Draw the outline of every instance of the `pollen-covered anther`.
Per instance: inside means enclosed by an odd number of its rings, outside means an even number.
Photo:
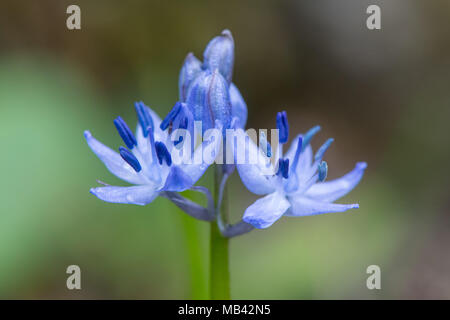
[[[326,179],[327,175],[328,167],[326,161],[323,161],[319,164],[318,169],[318,179],[321,183],[322,182]]]
[[[170,154],[167,148],[163,142],[156,141],[155,144],[156,153],[158,158],[159,163],[162,165],[164,160],[168,166],[171,166],[172,162],[172,159]]]
[[[129,149],[131,149],[138,144],[135,137],[130,129],[123,119],[119,116],[114,120],[114,124],[117,129],[118,132],[122,139]]]
[[[123,147],[119,147],[119,152],[121,156],[136,172],[140,172],[142,168],[137,158],[127,149]]]
[[[289,128],[286,111],[282,111],[277,113],[276,122],[277,128],[279,131],[279,142],[283,144],[287,142],[288,138],[289,130]]]

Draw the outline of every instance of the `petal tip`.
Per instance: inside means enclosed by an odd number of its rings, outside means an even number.
[[[88,139],[92,137],[92,135],[89,130],[85,130],[84,133],[85,140],[86,139]]]
[[[357,168],[363,170],[365,170],[367,167],[367,163],[365,162],[358,162],[356,165]]]

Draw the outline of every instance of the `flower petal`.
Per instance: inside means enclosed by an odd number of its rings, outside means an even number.
[[[168,175],[166,179],[165,185],[163,186],[162,190],[168,191],[172,191],[181,192],[186,190],[192,187],[195,182],[192,179],[189,175],[185,173],[182,169],[175,165],[170,167],[170,170]]]
[[[196,58],[192,53],[189,53],[185,59],[179,75],[179,97],[180,101],[184,102],[187,97],[187,92],[189,87],[192,83],[201,70],[201,65],[202,65],[201,61]]]
[[[243,217],[243,221],[254,226],[254,227],[259,229],[266,228],[270,226],[276,221],[289,209],[290,205],[289,201],[285,197],[282,193],[274,192],[256,201],[246,209]]]
[[[203,131],[213,127],[216,119],[220,120],[225,128],[229,128],[231,120],[231,105],[228,87],[228,85],[226,81],[217,69],[211,72],[208,70],[200,73],[195,80],[188,91],[186,103],[193,114],[195,120],[202,121],[202,125]]]
[[[227,143],[230,146],[233,153],[237,169],[241,179],[246,188],[253,193],[261,195],[271,193],[275,191],[274,170],[269,160],[248,135],[241,129],[236,129],[235,134],[237,135],[235,139],[227,139]],[[252,159],[256,160],[254,163],[249,161]],[[244,159],[240,159],[243,155]]]
[[[232,83],[231,82],[229,89],[229,91],[230,99],[232,107],[231,113],[232,117],[237,117],[238,119],[238,124],[237,122],[238,127],[243,128],[244,128],[247,120],[248,113],[247,106],[241,94],[236,86]]]
[[[212,71],[218,68],[220,72],[229,84],[231,81],[232,76],[234,61],[234,41],[230,31],[228,30],[224,30],[221,35],[214,38],[210,41],[206,48],[204,52],[204,60],[203,67]]]
[[[203,139],[204,139],[200,146],[195,149],[191,159],[191,163],[183,163],[178,166],[185,174],[191,178],[192,184],[195,184],[201,177],[205,172],[209,166],[213,163],[216,157],[220,154],[222,143],[222,131],[223,127],[221,122],[217,119],[215,122],[215,128],[207,130],[204,135]]]
[[[133,184],[142,184],[146,182],[145,178],[141,175],[137,174],[135,170],[127,163],[125,162],[119,154],[95,139],[89,131],[85,131],[84,135],[88,144],[91,149],[99,158],[105,165],[109,171],[119,178]]]
[[[114,203],[134,204],[141,205],[145,205],[153,201],[157,197],[159,193],[152,186],[145,185],[141,186],[133,186],[129,187],[111,186],[93,188],[89,191],[95,196],[104,201]]]
[[[291,204],[291,210],[285,215],[290,216],[305,216],[321,214],[325,213],[342,212],[351,209],[359,208],[359,204],[336,204],[325,202],[315,200],[300,196],[292,196],[288,197]]]
[[[305,196],[314,199],[326,202],[333,202],[338,199],[342,197],[352,190],[359,182],[361,179],[367,166],[366,162],[358,162],[353,170],[342,177],[334,180],[315,184],[306,191]]]

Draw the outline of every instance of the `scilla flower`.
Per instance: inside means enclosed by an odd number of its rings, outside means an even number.
[[[244,128],[247,118],[247,106],[238,89],[232,82],[232,77],[234,62],[234,40],[229,30],[224,30],[221,35],[212,39],[207,46],[204,52],[204,59],[203,63],[191,53],[188,54],[183,64],[179,77],[179,96],[180,102],[186,102],[193,114],[195,120],[202,121],[203,129],[206,130],[214,125],[215,120],[220,120],[225,129],[230,127],[231,119],[235,117],[238,119],[238,126]]]
[[[151,202],[160,194],[172,196],[179,199],[173,192],[180,192],[191,188],[194,184],[204,173],[214,158],[204,159],[202,152],[209,149],[212,154],[217,154],[222,142],[217,136],[205,136],[203,142],[196,148],[185,150],[193,153],[187,155],[193,159],[200,159],[201,162],[185,161],[178,164],[174,163],[172,157],[178,150],[176,146],[181,140],[172,141],[167,128],[167,121],[175,126],[186,129],[191,125],[192,114],[184,105],[180,105],[162,121],[155,112],[141,102],[134,104],[139,119],[135,136],[121,117],[115,118],[114,123],[118,132],[127,148],[121,146],[118,153],[112,150],[94,138],[89,131],[85,131],[84,135],[90,148],[106,166],[111,173],[134,186],[106,186],[90,189],[91,193],[100,199],[107,202],[145,205]],[[221,123],[217,120],[216,125],[219,136],[222,129]]]
[[[298,135],[294,140],[291,147],[283,157],[282,152],[282,145],[288,141],[288,125],[286,113],[281,111],[277,116],[277,127],[279,131],[278,164],[278,169],[274,175],[267,174],[269,169],[275,172],[270,162],[264,161],[266,154],[249,139],[238,139],[237,147],[249,154],[258,155],[258,159],[264,159],[254,164],[236,164],[239,174],[245,186],[253,193],[267,196],[256,201],[245,210],[243,221],[257,228],[268,228],[283,215],[292,216],[304,216],[335,212],[340,212],[359,207],[358,204],[334,204],[333,202],[351,191],[359,182],[362,177],[367,163],[359,162],[352,171],[340,178],[329,182],[324,182],[328,168],[326,162],[322,161],[323,155],[334,139],[329,139],[319,149],[314,156],[310,144],[311,139],[321,127],[314,127],[304,135]]]

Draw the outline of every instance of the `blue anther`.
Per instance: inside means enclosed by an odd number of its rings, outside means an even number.
[[[279,165],[277,175],[281,175],[283,178],[287,179],[289,175],[289,159],[279,159]]]
[[[328,167],[326,162],[324,161],[323,161],[319,164],[318,169],[318,178],[320,182],[322,182],[326,179],[327,175]]]
[[[142,102],[135,102],[135,108],[138,118],[140,124],[145,138],[146,136],[147,138],[148,132],[147,127],[152,127],[153,129],[154,123],[153,125],[153,120],[147,106],[141,101]]]
[[[119,152],[121,156],[136,172],[140,172],[142,168],[137,158],[127,149],[121,146],[120,148],[119,146]]]
[[[180,111],[181,109],[181,103],[179,102],[177,102],[168,114],[161,123],[160,127],[162,130],[166,130],[169,126],[172,121],[173,121]]]
[[[276,122],[277,127],[279,131],[279,142],[283,144],[287,142],[288,138],[289,130],[289,128],[286,111],[282,111],[277,113]]]
[[[131,149],[135,146],[137,145],[136,139],[132,132],[128,126],[123,119],[119,116],[114,120],[114,124],[116,127],[119,134],[129,149]]]
[[[155,142],[155,147],[157,156],[160,164],[162,165],[163,161],[164,159],[169,167],[170,165],[171,167],[172,161],[171,156],[168,150],[163,142],[158,142]]]

